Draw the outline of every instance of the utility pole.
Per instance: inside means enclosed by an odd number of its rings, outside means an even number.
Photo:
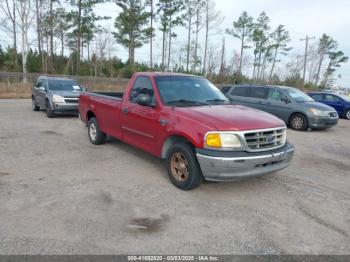
[[[308,45],[308,41],[316,38],[314,37],[309,37],[307,34],[305,39],[300,39],[300,41],[305,41],[305,52],[304,59],[303,74],[302,87],[304,87],[305,83],[306,66],[307,60]]]

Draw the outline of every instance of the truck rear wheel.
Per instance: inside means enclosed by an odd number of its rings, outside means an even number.
[[[177,187],[183,190],[189,190],[194,188],[200,185],[204,180],[198,163],[193,149],[189,144],[183,143],[179,143],[174,145],[169,149],[166,160],[166,165],[169,178],[172,183]]]
[[[88,133],[90,142],[95,145],[99,145],[105,143],[106,139],[106,134],[101,131],[99,127],[98,123],[95,117],[91,117],[88,123]]]

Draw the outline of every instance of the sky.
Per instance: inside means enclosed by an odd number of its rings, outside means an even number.
[[[299,41],[306,36],[315,37],[315,40],[310,40],[309,45],[316,44],[324,32],[339,42],[339,49],[343,51],[345,55],[350,56],[350,0],[320,0],[316,1],[308,0],[243,0],[215,0],[216,9],[220,11],[225,18],[221,26],[222,29],[231,28],[233,21],[237,19],[243,11],[247,11],[250,16],[257,17],[264,10],[271,20],[270,24],[272,28],[276,28],[279,24],[283,24],[290,33],[291,41],[289,45],[293,47],[289,54],[304,54],[305,46],[305,41]],[[113,30],[113,22],[118,10],[115,4],[111,3],[112,4],[104,5],[97,9],[97,14],[111,16],[112,20],[108,21],[105,26]],[[341,78],[336,80],[337,84],[344,87],[350,87],[350,63],[348,62],[337,71],[336,75],[340,74]],[[236,51],[240,50],[240,41],[226,34],[226,59]],[[136,51],[136,59],[148,61],[149,47],[146,45]],[[182,29],[176,29],[178,36],[174,46],[179,45],[185,42],[186,32]],[[160,53],[161,47],[160,35],[156,36],[155,59],[160,60]],[[220,47],[224,33],[212,37],[212,43]],[[117,51],[121,57],[126,55],[126,49],[118,45]],[[283,70],[284,62],[277,66]],[[204,38],[203,31],[200,37]],[[248,50],[247,53],[252,52],[252,50]]]
[[[277,27],[280,24],[285,25],[286,29],[290,32],[291,39],[290,46],[293,47],[289,55],[303,55],[306,43],[299,40],[307,35],[316,39],[310,41],[310,45],[317,43],[318,39],[325,33],[337,40],[339,44],[339,49],[343,51],[345,55],[350,56],[350,0],[320,0],[316,1],[308,0],[232,0],[213,0],[216,5],[216,9],[220,11],[224,17],[221,29],[232,28],[232,22],[238,19],[241,13],[246,10],[250,15],[256,18],[263,10],[271,19],[270,25],[272,29]],[[114,30],[114,20],[120,10],[114,2],[110,3],[97,5],[95,11],[98,15],[105,16],[110,16],[112,19],[102,22],[102,26],[112,31]],[[336,80],[337,84],[343,87],[350,87],[350,64],[349,62],[336,71],[336,75],[340,74],[341,78]],[[240,41],[226,34],[226,59],[229,60],[235,51],[238,52],[240,48]],[[185,43],[186,35],[186,29],[176,28],[174,29],[178,36],[173,42],[174,53]],[[146,43],[143,47],[136,50],[135,55],[136,61],[149,62],[149,47]],[[155,39],[154,56],[154,60],[160,62],[161,44],[161,37],[158,31]],[[128,54],[125,48],[115,43],[114,53],[122,59],[126,59]],[[212,45],[221,48],[222,39],[225,34],[224,33],[213,36],[210,41]],[[277,70],[283,71],[287,58],[283,58],[285,59],[277,66]],[[204,29],[200,35],[200,40],[204,41]],[[1,45],[4,41],[4,35],[0,33]],[[252,54],[252,49],[245,51]]]

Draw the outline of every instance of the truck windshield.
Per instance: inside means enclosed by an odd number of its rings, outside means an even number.
[[[81,90],[79,86],[76,81],[70,80],[56,80],[49,79],[48,81],[50,90],[54,90],[59,91],[59,90],[66,91],[79,91]]]
[[[287,88],[286,91],[290,97],[291,97],[293,101],[298,102],[310,102],[314,101],[311,97],[301,91],[297,89],[291,88]]]
[[[156,83],[162,100],[166,105],[179,106],[194,106],[205,105],[226,104],[230,103],[228,99],[222,94],[218,88],[214,86],[211,82],[203,78],[193,76],[157,76],[156,79]]]

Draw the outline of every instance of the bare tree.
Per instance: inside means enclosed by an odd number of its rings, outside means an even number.
[[[297,54],[299,55],[293,55],[293,56],[290,62],[288,62],[286,66],[288,78],[294,78],[300,75],[301,70],[303,69],[304,63],[304,59],[303,55]]]
[[[9,32],[12,34],[13,44],[13,62],[16,68],[18,67],[17,46],[17,31],[16,22],[17,24],[16,15],[16,2],[17,1],[13,0],[10,2],[10,0],[5,0],[0,2],[0,9],[3,10],[4,14],[5,14],[6,18],[0,20],[0,27]],[[11,26],[8,26],[7,20],[9,19],[11,22]]]
[[[194,24],[193,17],[196,13],[196,7],[199,0],[186,0],[184,1],[185,7],[185,13],[183,18],[186,22],[187,28],[187,46],[186,65],[186,71],[190,70],[189,69],[190,56],[191,48],[191,39],[192,27]]]
[[[16,8],[18,13],[19,19],[18,23],[17,24],[21,31],[21,39],[22,45],[21,49],[22,59],[22,70],[24,75],[23,80],[23,82],[27,83],[27,60],[29,49],[29,38],[28,40],[29,35],[29,31],[35,16],[32,11],[31,0],[16,0]]]
[[[225,18],[221,15],[220,11],[216,11],[215,6],[215,2],[214,2],[210,0],[206,0],[205,7],[205,11],[206,15],[205,16],[205,36],[204,51],[203,64],[202,75],[206,74],[207,70],[206,66],[207,64],[207,56],[208,46],[209,36],[215,35],[220,33],[221,31],[219,28],[222,23],[224,19]]]
[[[307,61],[308,81],[310,83],[314,82],[316,78],[316,76],[318,65],[319,60],[318,47],[317,45],[312,45],[309,47]]]

